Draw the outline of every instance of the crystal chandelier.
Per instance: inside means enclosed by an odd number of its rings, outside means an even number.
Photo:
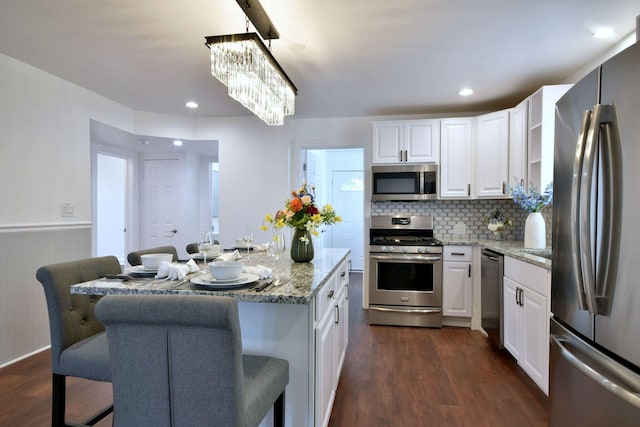
[[[279,35],[258,0],[235,0],[246,14],[246,33],[239,34],[205,37],[207,46],[211,49],[211,74],[228,87],[228,94],[269,125],[284,125],[284,116],[294,114],[297,89],[261,39],[269,40],[278,39]],[[248,26],[250,20],[262,38],[256,33],[250,33]]]
[[[295,97],[297,90],[295,86],[256,33],[245,33],[230,35],[206,37],[206,44],[211,50],[211,74],[228,87],[228,94],[269,125],[283,125],[285,115],[294,115],[295,107]]]

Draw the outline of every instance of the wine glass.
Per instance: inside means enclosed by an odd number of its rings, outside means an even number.
[[[247,229],[243,236],[243,240],[247,246],[247,256],[249,256],[249,254],[252,241],[253,243],[254,238],[252,230],[250,229],[251,228]]]
[[[202,232],[199,239],[198,244],[198,250],[202,253],[205,266],[206,268],[207,262],[207,253],[212,249],[213,245],[212,237],[210,232]]]
[[[279,233],[273,233],[271,242],[269,244],[267,249],[269,255],[274,257],[275,261],[274,276],[275,279],[278,279],[278,262],[280,255],[284,253],[285,249],[284,233]]]

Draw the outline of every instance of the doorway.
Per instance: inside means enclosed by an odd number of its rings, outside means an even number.
[[[93,228],[92,251],[94,256],[115,255],[123,266],[131,244],[130,235],[132,230],[131,223],[132,195],[132,175],[137,159],[137,154],[113,147],[92,144],[92,216]]]
[[[342,217],[342,222],[326,227],[318,240],[321,247],[345,247],[351,249],[351,269],[355,271],[362,271],[364,266],[364,173],[363,169],[364,161],[364,150],[360,148],[332,148],[330,149],[303,149],[301,154],[303,177],[303,181],[316,186],[316,203],[321,206],[327,203],[333,206],[338,215]]]

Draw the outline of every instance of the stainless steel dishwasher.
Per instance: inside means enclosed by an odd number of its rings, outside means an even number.
[[[481,326],[488,335],[491,341],[499,348],[503,348],[503,255],[488,249],[483,249],[481,253]]]

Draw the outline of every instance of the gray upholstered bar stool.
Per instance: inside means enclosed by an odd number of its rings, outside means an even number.
[[[96,309],[96,314],[106,327],[111,352],[114,398],[114,426],[195,427],[201,426],[232,427],[257,427],[273,405],[275,426],[284,426],[284,392],[289,380],[289,363],[285,360],[264,356],[243,355],[237,303],[233,298],[212,296],[138,295],[111,295],[102,298]]]
[[[178,261],[178,256],[176,248],[173,246],[163,246],[147,249],[131,252],[127,255],[127,259],[128,263],[132,266],[141,265],[142,263],[140,256],[146,254],[150,254],[165,253],[173,255],[173,262]]]
[[[195,254],[200,252],[198,247],[198,243],[197,242],[193,242],[186,245],[186,252],[189,254]],[[213,244],[218,245],[219,245],[219,241],[217,240],[213,240]]]
[[[51,347],[52,383],[52,427],[65,426],[65,385],[67,376],[111,382],[111,374],[108,344],[103,325],[98,321],[94,313],[94,306],[99,298],[86,295],[71,295],[70,285],[121,273],[121,267],[117,258],[113,256],[106,256],[43,266],[37,270],[36,277],[44,289],[49,316]],[[110,406],[83,424],[93,425],[112,411]]]

